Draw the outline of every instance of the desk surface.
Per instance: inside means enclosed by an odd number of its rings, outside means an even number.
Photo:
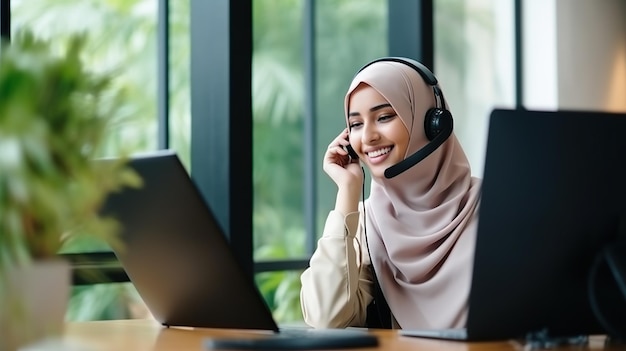
[[[76,344],[78,349],[92,351],[108,350],[125,351],[167,351],[171,350],[182,351],[199,351],[204,350],[202,344],[205,339],[211,337],[235,337],[248,338],[258,336],[256,331],[189,328],[167,328],[163,327],[153,320],[145,320],[129,320],[78,322],[68,323],[65,331],[64,342],[70,346]],[[380,344],[379,348],[350,349],[356,351],[360,350],[431,351],[466,351],[487,350],[491,351],[510,350],[520,351],[524,350],[524,345],[515,341],[493,342],[480,342],[468,343],[407,337],[398,335],[397,331],[389,330],[372,330],[379,338]],[[600,337],[591,337],[588,348],[583,349],[596,350],[604,349],[604,339]],[[581,347],[562,347],[557,350],[581,350]],[[604,350],[625,350],[623,346]]]

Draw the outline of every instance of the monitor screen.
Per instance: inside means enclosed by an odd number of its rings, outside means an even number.
[[[468,321],[475,339],[515,338],[531,335],[547,335],[554,337],[599,334],[619,334],[623,337],[626,330],[626,114],[579,111],[534,111],[497,109],[492,112],[487,145],[469,316]],[[472,306],[481,306],[481,312],[472,311]]]

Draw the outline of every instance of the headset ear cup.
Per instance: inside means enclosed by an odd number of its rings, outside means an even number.
[[[432,108],[427,111],[424,122],[425,133],[429,141],[431,141],[444,130],[450,129],[453,127],[453,123],[451,113],[447,110],[442,109],[438,108]]]

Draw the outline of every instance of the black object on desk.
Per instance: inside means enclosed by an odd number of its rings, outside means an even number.
[[[278,333],[263,337],[257,338],[216,338],[206,339],[204,345],[207,349],[224,350],[311,350],[336,349],[346,349],[353,348],[374,347],[378,346],[378,337],[365,331],[340,329],[332,329],[330,330],[284,330]]]
[[[217,350],[330,350],[366,347],[374,347],[378,346],[378,338],[373,335],[358,335],[304,337],[292,335],[278,334],[270,337],[253,339],[207,339],[204,344],[206,348]]]

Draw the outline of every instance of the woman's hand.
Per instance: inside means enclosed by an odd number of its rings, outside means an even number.
[[[349,144],[348,137],[348,130],[346,127],[329,145],[323,158],[323,169],[336,184],[341,189],[345,187],[355,189],[360,192],[363,180],[363,172],[358,159],[351,159],[346,148]]]

